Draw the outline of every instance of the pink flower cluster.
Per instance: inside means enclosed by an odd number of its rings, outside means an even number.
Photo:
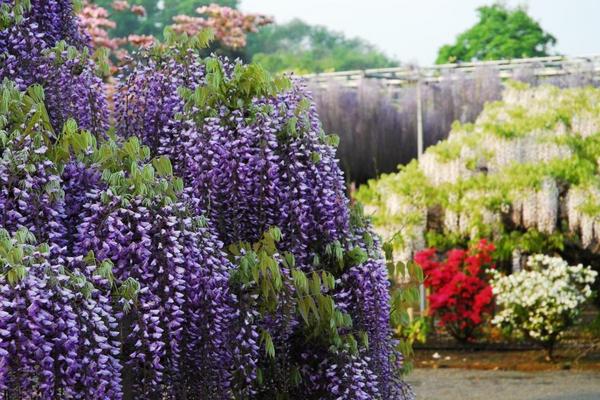
[[[105,47],[113,51],[116,57],[121,60],[125,58],[128,54],[126,50],[122,48],[125,44],[130,44],[137,47],[148,47],[154,43],[154,37],[147,35],[132,35],[122,38],[111,38],[108,32],[111,29],[116,28],[116,23],[110,19],[110,14],[106,8],[86,2],[78,16],[82,30],[90,36],[93,48]],[[143,6],[139,5],[130,6],[127,1],[117,0],[112,3],[111,7],[116,11],[129,11],[141,17],[145,16],[146,12]]]
[[[173,28],[177,33],[185,33],[192,35],[196,34],[203,29],[209,28],[214,31],[216,39],[228,47],[236,49],[246,46],[246,34],[250,32],[256,32],[259,27],[273,23],[273,18],[259,14],[245,14],[238,10],[227,7],[220,6],[216,4],[210,4],[212,5],[200,7],[195,11],[204,17],[195,17],[184,15],[175,16]]]

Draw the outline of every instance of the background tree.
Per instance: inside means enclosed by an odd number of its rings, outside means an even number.
[[[346,38],[343,34],[331,31],[324,27],[310,25],[300,20],[294,20],[285,24],[275,24],[262,28],[257,32],[248,36],[247,46],[229,46],[225,43],[215,42],[209,50],[234,58],[257,62],[270,71],[276,72],[285,71],[293,71],[302,73],[386,67],[397,65],[396,61],[388,57],[371,44],[359,38]],[[234,9],[222,18],[236,20],[235,15],[239,0],[164,0],[160,1],[148,0],[97,0],[92,3],[110,10],[109,20],[116,25],[107,31],[111,39],[120,38],[153,36],[161,39],[164,28],[175,23],[180,26],[195,25],[188,22],[199,21],[197,10],[202,7],[209,6],[208,10],[213,9],[212,4]],[[261,21],[254,20],[253,24],[258,28],[271,20],[261,15]],[[131,6],[141,6],[146,10],[144,14],[131,13]],[[127,3],[127,7],[118,5]],[[244,14],[251,17],[255,14]]]
[[[125,10],[122,12],[116,11],[111,15],[111,19],[116,23],[116,28],[110,32],[112,37],[126,37],[131,34],[144,35],[150,35],[161,38],[164,28],[172,23],[173,17],[177,15],[195,15],[195,10],[199,7],[215,4],[235,8],[238,4],[238,0],[162,0],[158,1],[154,0],[128,0],[129,5],[139,5],[144,7],[146,11],[146,15],[135,15]],[[95,3],[105,8],[110,9],[115,0],[97,0]]]
[[[249,58],[273,72],[288,71],[292,70],[298,72],[316,72],[384,67],[397,65],[396,61],[388,57],[371,44],[359,38],[346,38],[343,34],[332,31],[322,26],[312,26],[300,20],[296,19],[288,23],[268,26],[263,28],[258,32],[249,36],[246,52]]]
[[[454,45],[445,45],[440,48],[436,62],[438,64],[461,61],[488,60],[549,56],[551,47],[556,44],[556,38],[543,30],[539,23],[530,17],[524,8],[511,9],[501,4],[496,4],[491,6],[484,6],[477,9],[479,16],[479,21],[472,27],[458,36]]]
[[[246,14],[234,8],[212,4],[209,6],[198,7],[195,11],[199,16],[192,16],[184,14],[180,15],[176,15],[173,19],[172,29],[178,33],[185,33],[191,36],[196,35],[204,29],[212,29],[216,40],[217,40],[224,46],[231,49],[239,49],[245,47],[247,43],[247,33],[252,32],[257,32],[259,27],[273,23],[273,18],[260,14]]]

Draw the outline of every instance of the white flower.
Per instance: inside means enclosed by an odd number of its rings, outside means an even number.
[[[558,336],[579,316],[581,305],[591,297],[592,293],[590,286],[594,281],[598,273],[582,265],[571,266],[565,261],[559,257],[551,257],[539,254],[529,257],[527,262],[528,270],[521,271],[509,276],[502,277],[497,273],[493,274],[492,285],[493,291],[496,296],[496,301],[501,310],[493,319],[492,323],[519,331],[534,339],[542,341],[549,341],[554,336]]]

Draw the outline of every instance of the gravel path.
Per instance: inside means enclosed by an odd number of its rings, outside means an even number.
[[[600,400],[600,373],[571,371],[539,372],[486,371],[454,369],[416,369],[408,376],[407,381],[412,384],[418,400]]]

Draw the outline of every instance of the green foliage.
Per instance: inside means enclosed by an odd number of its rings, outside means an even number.
[[[537,21],[531,18],[523,8],[510,9],[500,3],[489,6],[484,6],[477,9],[479,16],[479,21],[472,27],[458,36],[456,42],[452,45],[445,45],[440,48],[436,62],[438,65],[450,62],[506,59],[549,56],[550,49],[556,42],[555,37],[543,30]]]
[[[418,225],[424,223],[423,212],[419,207],[406,209],[399,211],[388,207],[389,203],[395,204],[400,198],[407,197],[414,199],[414,204],[425,206],[431,206],[439,202],[440,192],[429,183],[426,177],[420,169],[417,161],[415,160],[405,166],[400,166],[399,170],[404,179],[398,179],[398,174],[383,174],[376,180],[371,180],[365,185],[360,186],[355,195],[356,200],[364,205],[366,212],[379,232],[392,244],[394,249],[399,249],[403,248],[410,235],[405,228]]]
[[[337,32],[333,32],[322,26],[312,26],[300,20],[294,20],[286,24],[265,26],[256,33],[249,36],[246,52],[253,62],[260,64],[266,69],[272,72],[292,71],[301,73],[348,70],[394,66],[396,62],[385,55],[370,44],[360,39],[349,39]]]
[[[277,244],[281,239],[281,231],[275,226],[264,233],[260,241],[252,244],[244,242],[233,244],[228,247],[230,258],[238,266],[229,279],[235,288],[257,308],[262,316],[273,314],[281,307],[285,307],[284,314],[289,322],[296,316],[300,317],[304,324],[306,339],[322,343],[334,350],[346,349],[353,353],[358,352],[359,342],[357,336],[365,347],[369,341],[363,332],[353,330],[351,316],[337,309],[333,297],[327,294],[337,286],[334,274],[327,269],[316,269],[308,273],[296,267],[294,256],[288,252],[281,254],[277,249]],[[339,260],[337,264],[342,266],[348,263],[365,261],[356,249],[345,254],[339,243],[334,243],[328,247],[328,255]],[[269,332],[263,331],[261,341],[267,354],[272,358],[276,356],[274,344]]]
[[[33,134],[38,130],[46,132],[47,136],[44,137],[44,141],[49,142],[49,138],[54,134],[44,102],[44,95],[43,88],[38,85],[34,85],[28,88],[26,93],[19,90],[14,82],[5,80],[0,87],[0,144],[3,148],[10,141],[20,138],[20,141]]]
[[[163,156],[152,160],[148,147],[140,145],[139,139],[132,137],[120,143],[114,137],[108,137],[100,142],[89,132],[79,130],[75,121],[71,119],[67,120],[61,133],[57,134],[52,129],[44,103],[44,94],[41,85],[32,85],[24,94],[14,84],[6,80],[0,87],[1,98],[0,107],[0,150],[9,145],[13,152],[18,152],[22,143],[29,137],[36,146],[45,145],[43,153],[28,155],[27,161],[33,169],[37,157],[52,160],[58,175],[64,165],[72,156],[89,165],[97,167],[102,173],[102,179],[110,186],[112,194],[119,196],[123,204],[127,204],[133,196],[141,196],[147,204],[154,201],[168,204],[174,201],[183,188],[181,179],[173,176],[170,161]],[[108,199],[108,193],[104,191],[104,197]]]
[[[407,263],[394,260],[393,251],[394,245],[389,242],[384,244],[384,248],[389,277],[392,289],[391,294],[391,307],[390,320],[394,331],[395,337],[399,340],[398,348],[405,358],[403,369],[403,373],[409,373],[413,367],[411,359],[414,354],[413,347],[414,343],[418,342],[425,343],[427,332],[427,321],[425,316],[421,316],[415,317],[412,312],[419,305],[420,297],[419,285],[424,282],[424,277],[422,269],[415,263],[411,261]]]
[[[89,61],[94,60],[94,71],[96,75],[102,78],[106,78],[110,76],[109,49],[102,47],[95,50],[91,54],[89,48],[85,47],[81,50],[73,46],[68,45],[64,40],[61,41],[57,42],[53,48],[43,50],[43,54],[47,56],[53,60],[53,64],[57,67],[68,61],[77,61],[77,66],[73,66],[72,68],[79,68],[82,70],[90,65]]]
[[[148,56],[158,60],[172,58],[181,63],[186,63],[188,51],[194,52],[198,53],[207,48],[214,39],[215,36],[213,31],[209,29],[203,29],[195,35],[190,36],[186,33],[181,34],[174,31],[170,28],[164,29],[164,45],[158,44],[150,48]]]
[[[43,245],[38,247],[34,246],[36,242],[35,236],[25,229],[21,229],[12,237],[5,229],[0,229],[0,274],[5,275],[9,284],[15,285],[25,278],[28,272],[28,268],[35,262],[43,262],[45,256],[49,256],[49,249],[47,245]]]
[[[31,5],[31,0],[15,0],[10,4],[4,3],[0,5],[0,30],[3,30],[13,25],[21,22],[23,18],[25,12],[30,9]]]
[[[86,299],[90,297],[95,288],[93,283],[77,269],[72,269],[64,265],[52,266],[47,261],[50,256],[50,248],[46,243],[38,244],[34,235],[23,227],[12,236],[4,229],[0,229],[0,275],[5,276],[7,282],[11,285],[17,285],[28,276],[32,268],[42,268],[35,273],[43,273],[49,280],[49,284],[66,286],[75,291],[81,293]],[[98,263],[91,251],[83,260],[87,270],[94,270],[94,277],[103,279],[112,289],[113,296],[123,305],[124,311],[128,311],[137,298],[140,287],[138,282],[130,278],[123,282],[116,282],[112,273],[113,264],[108,260]],[[61,280],[60,275],[68,278]]]
[[[146,146],[142,146],[136,137],[130,137],[121,144],[110,137],[98,145],[95,137],[88,132],[78,130],[76,123],[72,120],[68,120],[61,134],[56,142],[50,149],[50,158],[56,162],[64,162],[68,160],[71,154],[90,165],[96,165],[102,172],[102,179],[110,186],[112,194],[120,197],[123,204],[127,204],[133,197],[139,196],[145,199],[147,204],[153,201],[157,201],[168,204],[176,200],[177,196],[183,189],[183,183],[181,179],[173,176],[173,170],[169,159],[165,157],[150,159],[150,151]],[[108,201],[108,193],[103,194]]]
[[[260,66],[255,64],[236,64],[231,78],[226,77],[221,60],[214,58],[207,58],[205,62],[206,68],[205,85],[199,86],[195,89],[181,88],[178,92],[186,102],[186,110],[199,109],[197,116],[200,121],[207,117],[219,115],[219,105],[226,105],[230,110],[239,107],[246,107],[253,110],[252,100],[257,97],[270,96],[290,88],[290,80],[282,76],[272,76]],[[295,133],[296,127],[289,129]],[[297,121],[293,117],[291,121]]]

